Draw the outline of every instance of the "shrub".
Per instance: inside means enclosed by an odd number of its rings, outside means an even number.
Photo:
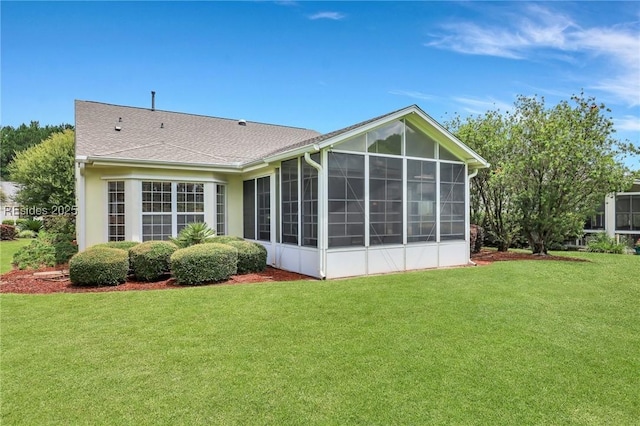
[[[191,223],[185,226],[180,232],[177,238],[170,240],[180,248],[183,248],[202,243],[210,242],[215,235],[215,231],[210,228],[206,223],[201,222]]]
[[[267,250],[259,243],[247,241],[229,241],[223,244],[236,248],[238,250],[237,273],[242,274],[262,271],[266,268],[267,254]]]
[[[21,222],[18,226],[21,231],[28,230],[38,233],[42,228],[44,223],[40,220],[34,219],[25,219],[25,220]]]
[[[73,235],[64,233],[59,233],[55,234],[44,231],[40,231],[37,238],[47,241],[52,244],[55,249],[55,258],[56,264],[64,264],[68,262],[72,256],[76,254],[78,251],[77,245],[73,239]]]
[[[6,219],[2,220],[2,225],[6,225],[15,226],[16,224],[16,222],[12,219]]]
[[[241,241],[241,242],[245,241],[244,239],[240,237],[228,236],[216,236],[210,241],[209,242],[215,243],[226,244],[227,242],[234,241]]]
[[[29,230],[23,230],[18,233],[18,238],[35,238],[37,234],[33,231]]]
[[[17,235],[17,231],[15,226],[2,224],[1,226],[0,224],[0,240],[13,240],[15,239]]]
[[[170,257],[178,248],[174,243],[166,241],[149,241],[134,246],[128,250],[131,269],[136,278],[145,281],[153,281],[158,279],[170,271]]]
[[[15,223],[18,228],[22,229],[23,224],[29,219],[23,218],[19,218],[15,220]]]
[[[228,245],[211,243],[212,244],[199,244],[177,250],[171,257],[171,267],[173,275],[178,284],[183,284],[194,285],[211,282],[226,280],[237,272],[238,254],[237,249]]]
[[[625,244],[616,242],[615,237],[609,237],[605,232],[599,232],[587,238],[587,251],[591,252],[602,253],[606,253],[623,254],[625,251]]]
[[[88,248],[88,249],[101,248],[114,248],[121,249],[127,251],[131,248],[140,244],[140,242],[132,241],[109,241],[109,242],[97,244]]]
[[[112,248],[98,248],[79,253],[73,256],[69,262],[69,271],[70,281],[76,285],[117,285],[125,282],[129,267],[128,253],[124,250]]]
[[[55,247],[49,241],[41,239],[35,239],[27,245],[21,248],[14,254],[12,263],[20,269],[36,269],[45,266],[53,266],[56,264]]]
[[[61,215],[49,215],[47,216],[43,216],[43,228],[48,232],[54,234],[66,234],[71,236],[74,241],[76,232],[75,220],[75,216],[67,215],[69,216]]]

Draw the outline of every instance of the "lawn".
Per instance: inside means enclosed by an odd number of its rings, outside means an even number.
[[[632,425],[640,419],[640,256],[579,254],[592,262],[524,261],[495,263],[489,266],[441,270],[343,280],[204,287],[175,290],[103,293],[1,296],[1,424],[27,424],[272,424],[277,425],[336,424],[515,424]]]
[[[18,251],[22,247],[30,243],[33,239],[19,239],[11,241],[0,241],[0,274],[8,272],[12,269],[12,261],[14,253]]]

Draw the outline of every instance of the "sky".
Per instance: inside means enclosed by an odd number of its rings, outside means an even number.
[[[640,2],[363,2],[250,1],[242,2],[26,2],[0,1],[1,25],[1,124],[15,126],[37,120],[42,124],[74,123],[74,99],[150,108],[152,90],[156,92],[156,109],[310,128],[323,134],[415,103],[439,122],[497,109],[509,111],[518,95],[543,97],[549,107],[582,91],[610,108],[618,138],[640,146]],[[640,170],[640,157],[626,160],[628,166]]]

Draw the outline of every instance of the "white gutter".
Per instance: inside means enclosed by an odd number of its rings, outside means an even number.
[[[323,191],[321,189],[323,185],[322,173],[323,169],[320,164],[311,159],[309,151],[304,152],[304,160],[318,171],[318,224],[317,237],[319,261],[319,274],[321,279],[326,279],[326,274],[325,270],[326,264],[326,251],[324,248],[324,242],[322,237],[324,234],[323,220],[321,220],[322,215],[319,213],[324,210],[325,201],[324,203]],[[319,145],[313,145],[315,152],[319,151]]]

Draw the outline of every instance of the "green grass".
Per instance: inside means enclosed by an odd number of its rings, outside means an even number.
[[[0,241],[0,274],[8,272],[12,269],[12,263],[13,256],[19,249],[28,244],[33,240],[31,239],[19,239],[11,241]]]
[[[640,256],[573,254],[590,259],[590,263],[539,261],[501,262],[485,267],[441,270],[343,280],[207,287],[159,291],[40,295],[1,295],[1,424],[134,424],[251,424],[298,425],[394,424],[523,425],[527,424],[636,425],[640,416]]]

